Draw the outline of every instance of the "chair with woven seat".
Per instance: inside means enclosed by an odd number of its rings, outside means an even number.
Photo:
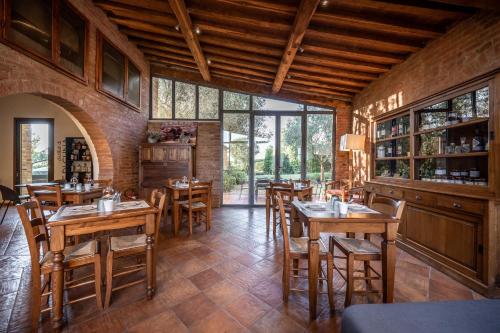
[[[345,308],[351,304],[353,294],[381,293],[381,290],[376,290],[372,288],[372,280],[382,280],[381,274],[376,271],[370,264],[371,261],[381,261],[382,257],[381,248],[370,240],[370,234],[365,234],[363,239],[350,238],[335,236],[330,236],[330,250],[334,258],[346,260],[346,269],[341,268],[336,265],[334,267],[340,275],[346,282],[346,287]],[[397,219],[398,223],[403,215],[406,205],[406,201],[398,201],[390,198],[377,196],[373,192],[369,199],[368,206],[373,209],[390,215]],[[354,290],[354,280],[363,280],[366,284],[366,290]],[[355,261],[362,261],[364,266],[362,270],[355,270],[354,265]],[[335,248],[339,249],[343,256],[335,256]],[[362,276],[354,276],[355,273],[362,273]],[[344,271],[346,275],[341,272]]]
[[[50,278],[52,270],[53,260],[53,253],[49,251],[48,234],[45,224],[45,218],[37,198],[31,201],[17,205],[17,209],[25,232],[29,247],[32,268],[31,272],[32,280],[32,328],[36,330],[41,313],[50,311],[49,300],[51,293]],[[70,304],[91,298],[96,297],[97,308],[102,309],[101,286],[101,273],[100,252],[99,243],[94,240],[67,247],[64,250],[64,259],[63,263],[65,272],[69,272],[90,265],[94,265],[94,273],[75,280],[65,281],[65,289],[67,290],[91,284],[95,285],[95,293],[90,295],[86,295],[74,300],[69,300],[67,304]]]
[[[279,223],[278,219],[280,214],[276,194],[280,193],[283,201],[284,207],[286,214],[290,215],[291,207],[292,202],[294,198],[294,183],[282,182],[270,182],[270,197],[272,213],[273,231],[273,236],[276,237],[276,228]]]
[[[299,261],[303,260],[307,261],[309,256],[308,249],[309,237],[289,237],[284,202],[282,198],[281,192],[277,192],[276,198],[279,209],[279,214],[281,221],[281,229],[283,237],[284,252],[283,269],[282,281],[283,301],[287,303],[290,291],[305,291],[304,289],[294,288],[290,288],[290,277],[307,279],[308,275],[300,275],[299,271],[307,271],[307,268],[301,268]],[[319,241],[320,248],[319,249],[320,254],[319,269],[320,274],[318,279],[321,284],[325,279],[327,282],[327,291],[330,308],[334,309],[333,296],[333,254],[330,252],[321,239]],[[322,263],[326,261],[326,275],[323,270]],[[293,261],[295,261],[292,268]]]
[[[108,238],[108,249],[106,269],[106,284],[105,307],[109,307],[112,292],[144,282],[146,279],[139,279],[119,286],[113,287],[113,278],[116,277],[126,275],[146,269],[146,264],[138,260],[136,264],[120,268],[120,270],[113,271],[114,263],[115,259],[135,256],[139,258],[146,254],[147,240],[146,234],[142,233],[133,235],[113,236]],[[150,199],[151,204],[158,209],[155,221],[155,231],[154,235],[155,245],[153,248],[153,271],[156,272],[157,252],[157,245],[162,212],[165,202],[166,195],[160,190],[156,189],[152,191]],[[157,281],[153,281],[153,287],[154,289]],[[153,273],[155,277],[157,275]]]
[[[4,203],[7,203],[6,207],[5,205],[5,210],[0,221],[0,225],[2,224],[4,220],[8,210],[11,204],[13,205],[21,203],[21,201],[29,199],[31,197],[28,195],[19,195],[12,189],[6,186],[2,185],[0,185],[0,193],[2,197],[2,201],[0,205],[0,211],[4,205]]]
[[[41,205],[41,209],[45,212],[49,212],[44,216],[48,217],[55,213],[63,204],[62,195],[62,191],[61,186],[57,185],[50,186],[32,185],[27,185],[27,189],[29,194],[31,198],[37,198]]]
[[[206,231],[211,230],[211,201],[212,181],[209,182],[195,182],[197,183],[190,182],[189,185],[187,200],[180,202],[180,221],[182,221],[184,215],[186,213],[189,232],[189,235],[192,235],[193,223],[193,216],[198,224],[200,224],[202,220],[206,223]],[[204,217],[204,220],[201,218]]]

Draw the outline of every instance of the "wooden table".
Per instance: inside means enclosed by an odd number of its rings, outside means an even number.
[[[389,215],[377,212],[371,213],[356,213],[350,212],[345,216],[342,217],[334,215],[332,211],[314,211],[305,207],[305,203],[295,200],[292,204],[292,212],[291,237],[301,237],[303,233],[303,222],[308,225],[309,240],[308,245],[309,256],[308,269],[309,291],[309,312],[311,321],[316,319],[318,270],[319,260],[319,245],[318,241],[321,232],[327,232],[331,233],[340,232],[352,232],[381,234],[383,238],[382,249],[383,303],[393,303],[396,251],[396,247],[395,243],[398,224],[396,219]]]
[[[182,197],[188,195],[188,190],[189,190],[188,186],[178,186],[174,185],[167,185],[166,188],[167,192],[166,205],[171,202],[172,204],[172,215],[173,233],[176,237],[179,227],[180,223],[179,218],[179,207]],[[199,189],[208,188],[205,186],[194,186],[193,188]],[[165,215],[167,213],[167,209],[165,209]],[[165,216],[165,222],[166,220],[166,215]]]
[[[294,195],[298,197],[298,199],[302,201],[305,200],[312,200],[313,186],[304,186],[302,187],[294,187]],[[266,201],[265,206],[266,204],[266,230],[269,230],[270,224],[270,214],[271,206],[270,208],[271,200],[271,188],[272,187],[268,186],[264,189],[266,189],[266,193],[265,195]]]
[[[16,184],[15,187],[18,188],[25,188],[29,185],[30,186],[52,186],[59,185],[59,183],[55,182],[45,182],[41,183],[30,183]]]
[[[74,204],[82,204],[91,200],[99,198],[102,196],[103,188],[98,187],[96,188],[92,187],[90,191],[77,191],[73,189],[67,190],[62,189],[62,198],[64,202],[70,202]]]
[[[158,210],[149,204],[149,208],[142,208],[132,209],[110,212],[99,212],[82,215],[62,216],[65,209],[71,206],[63,206],[48,220],[48,226],[51,232],[50,239],[50,249],[53,254],[53,261],[51,281],[52,285],[53,306],[52,311],[52,324],[55,329],[63,327],[63,302],[64,280],[64,271],[63,267],[65,242],[66,237],[87,234],[102,231],[107,231],[140,226],[145,224],[146,242],[147,288],[146,290],[147,298],[151,300],[155,291],[153,287],[155,279],[153,267],[153,254],[155,226],[155,215]]]

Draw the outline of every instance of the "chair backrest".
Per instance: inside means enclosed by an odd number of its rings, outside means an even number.
[[[27,188],[29,195],[33,198],[37,198],[41,204],[41,210],[56,211],[63,205],[61,188],[59,185],[49,186],[28,185]]]
[[[155,225],[155,241],[158,241],[159,230],[161,221],[161,218],[165,204],[166,194],[161,191],[162,190],[154,189],[151,193],[150,200],[151,204],[156,208],[158,209],[158,212],[156,216]]]
[[[273,205],[276,205],[277,201],[276,194],[280,193],[283,200],[285,204],[288,204],[292,202],[294,197],[294,184],[292,183],[278,182],[272,182],[270,183],[271,193],[271,201]]]
[[[197,202],[201,202],[205,203],[210,208],[211,202],[212,181],[208,182],[194,182],[189,181],[188,198],[188,204],[191,209],[193,203]]]
[[[293,183],[296,184],[302,184],[302,185],[307,187],[311,186],[311,180],[309,179],[302,179],[298,180],[294,180]]]
[[[167,179],[167,185],[170,186],[174,186],[177,181],[182,182],[183,178],[184,177],[172,177]]]
[[[276,202],[278,203],[279,209],[279,215],[281,223],[280,224],[283,237],[283,241],[285,256],[288,257],[290,252],[289,238],[288,231],[288,226],[286,222],[286,216],[284,202],[281,193],[277,193],[276,196]]]
[[[0,192],[3,200],[13,201],[14,202],[19,203],[19,197],[17,193],[12,189],[9,188],[9,187],[2,185],[0,185]]]
[[[396,200],[391,198],[378,196],[377,197],[376,193],[371,193],[368,204],[369,207],[380,212],[388,214],[399,220],[402,218],[406,204],[406,201],[402,200]]]
[[[26,238],[28,242],[31,260],[33,276],[36,276],[40,274],[40,259],[41,255],[45,254],[49,251],[48,234],[46,229],[45,220],[43,216],[39,202],[35,199],[18,205],[16,206],[25,232]]]

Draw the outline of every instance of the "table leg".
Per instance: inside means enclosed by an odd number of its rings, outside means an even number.
[[[51,278],[53,303],[52,314],[52,325],[55,330],[60,329],[64,325],[63,320],[63,303],[64,281],[64,267],[63,263],[64,259],[64,253],[63,253],[65,244],[64,227],[54,227],[51,231],[51,236],[50,245],[53,255],[53,262]]]
[[[302,224],[297,213],[295,206],[292,205],[291,213],[290,217],[291,219],[290,232],[290,236],[293,237],[299,237],[303,236],[303,231]]]
[[[309,258],[308,262],[309,292],[309,310],[310,320],[316,320],[317,297],[318,277],[319,253],[318,232],[311,232],[311,229],[315,229],[315,223],[310,223],[309,239],[308,246]]]
[[[174,236],[176,236],[178,232],[179,224],[179,207],[178,200],[175,200],[174,198],[172,205],[172,220],[174,231]]]
[[[270,226],[270,192],[267,188],[266,190],[265,198],[266,202],[266,231],[269,232]]]
[[[382,264],[383,286],[383,303],[392,303],[394,298],[394,288],[395,272],[396,252],[395,237],[396,239],[397,224],[388,222],[386,232],[384,235],[384,240],[382,243]]]
[[[154,236],[155,222],[154,215],[151,214],[146,217],[146,255],[147,277],[147,300],[151,300],[155,292],[154,287],[156,283],[156,276],[154,267],[156,264],[154,261],[154,241],[155,243]]]

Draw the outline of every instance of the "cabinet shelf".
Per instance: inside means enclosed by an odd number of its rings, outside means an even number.
[[[408,160],[411,158],[408,156],[399,156],[395,157],[389,157],[377,158],[374,160],[378,161],[382,161],[399,160]]]
[[[431,129],[423,130],[415,132],[415,135],[419,135],[424,134],[450,129],[458,128],[477,124],[487,122],[489,121],[489,118],[485,117],[487,118],[482,118],[471,120],[464,122],[452,125],[436,127]]]
[[[398,136],[392,137],[390,137],[382,139],[378,139],[376,140],[376,144],[379,143],[395,140],[406,138],[409,138],[410,136],[410,134],[407,134]]]
[[[488,151],[485,151],[481,152],[474,152],[466,153],[446,154],[440,154],[426,155],[422,155],[414,156],[415,159],[419,159],[440,158],[458,158],[475,157],[488,156],[489,152]]]

